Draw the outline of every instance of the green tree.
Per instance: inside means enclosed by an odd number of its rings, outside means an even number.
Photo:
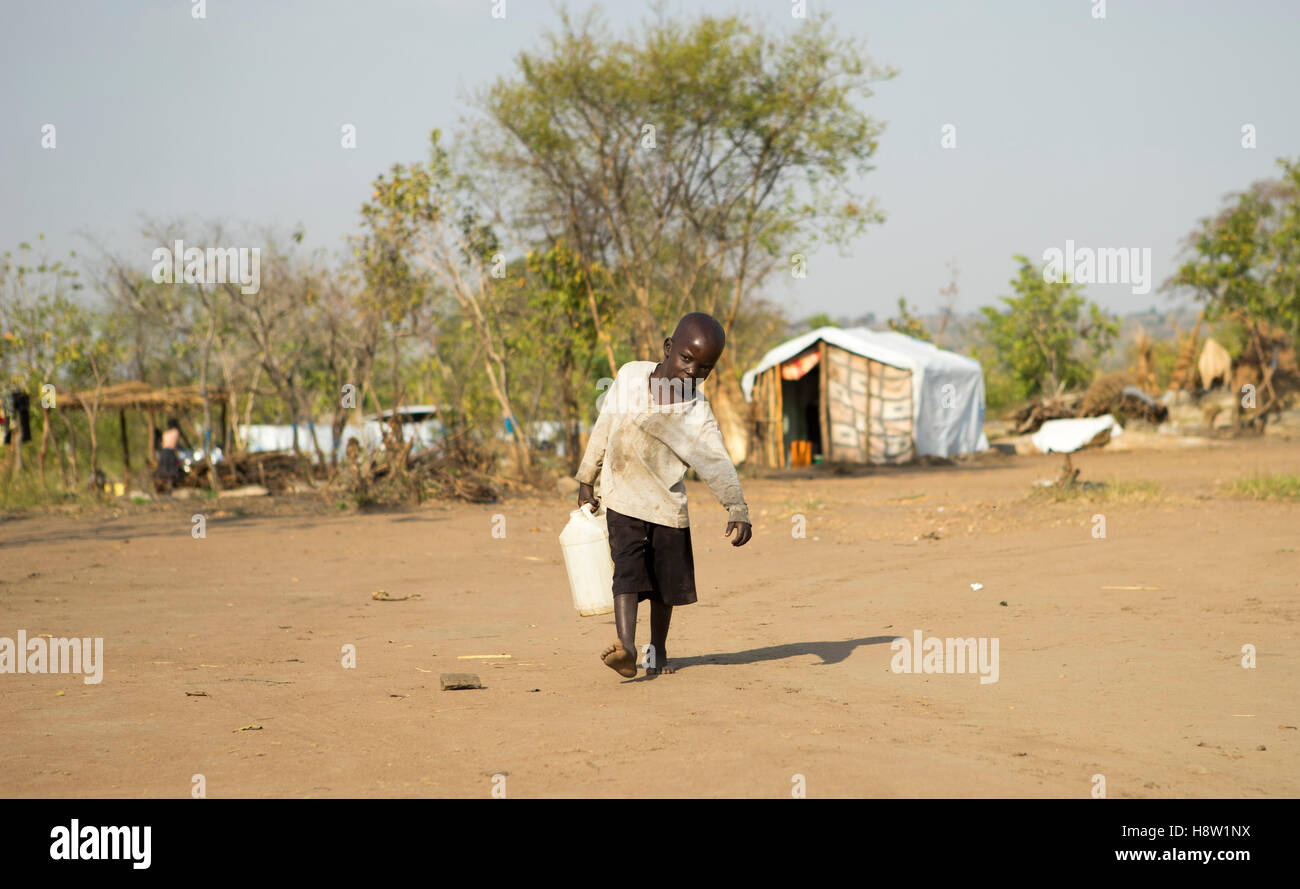
[[[122,344],[121,320],[112,316],[102,315],[74,306],[65,319],[66,326],[60,332],[72,379],[79,385],[80,404],[87,418],[91,448],[89,465],[92,479],[100,469],[97,427],[104,388],[108,385],[125,353]]]
[[[806,333],[823,327],[837,327],[839,326],[829,314],[824,313],[817,313],[800,322],[800,326]]]
[[[560,33],[549,35],[544,49],[519,55],[516,71],[478,96],[485,119],[476,132],[475,155],[495,173],[482,179],[516,210],[519,228],[564,236],[589,273],[596,262],[609,269],[633,347],[644,357],[658,354],[663,335],[687,309],[710,311],[730,328],[749,294],[794,252],[807,253],[821,244],[843,243],[882,218],[872,200],[855,193],[856,174],[868,171],[883,126],[860,109],[872,83],[894,73],[875,66],[862,46],[836,33],[827,19],[812,20],[779,37],[738,16],[702,16],[687,24],[661,15],[628,37],[615,37],[591,15],[577,22],[565,15]],[[587,294],[589,307],[612,372],[617,368],[610,334]]]
[[[687,20],[660,14],[625,35],[615,35],[593,14],[577,19],[563,15],[561,27],[540,49],[519,54],[515,70],[477,95],[481,112],[472,143],[476,190],[533,243],[546,244],[562,236],[581,261],[591,283],[598,263],[610,272],[614,310],[607,319],[596,310],[594,289],[587,292],[587,307],[611,376],[619,365],[616,352],[630,351],[635,358],[658,358],[664,336],[686,311],[708,311],[728,329],[727,351],[707,387],[721,424],[737,438],[743,426],[739,378],[771,341],[757,338],[774,325],[757,290],[774,270],[790,268],[791,256],[846,243],[884,217],[859,184],[871,165],[884,125],[863,111],[874,85],[895,73],[874,63],[865,47],[819,17],[790,30],[769,31],[758,17],[701,15]]]
[[[43,484],[45,453],[51,436],[49,400],[42,397],[46,385],[52,386],[56,404],[58,395],[81,381],[68,374],[82,350],[82,344],[68,336],[68,331],[81,328],[84,311],[74,298],[82,288],[78,273],[69,263],[77,257],[73,251],[66,260],[52,260],[42,253],[38,254],[30,242],[19,244],[17,256],[7,250],[0,259],[0,390],[6,392],[17,389],[28,393],[32,408],[41,407],[43,418],[38,467]],[[23,452],[21,437],[14,436],[12,453],[14,474],[23,471]],[[36,242],[42,243],[45,236],[39,235]]]
[[[564,426],[566,457],[570,471],[576,471],[581,456],[579,423],[584,413],[580,405],[581,383],[593,375],[601,357],[595,328],[597,320],[608,314],[611,282],[602,265],[596,264],[590,268],[596,280],[588,282],[586,266],[561,238],[546,251],[530,251],[527,255],[527,316],[517,335],[519,349],[531,342],[542,354],[541,365],[556,383],[558,404]],[[594,299],[597,311],[594,317],[588,311],[588,295]]]
[[[451,155],[442,144],[439,130],[431,132],[430,158],[426,163],[396,164],[375,180],[372,201],[362,206],[362,217],[368,230],[384,234],[380,245],[389,258],[390,275],[403,275],[406,268],[414,268],[428,275],[434,285],[452,297],[471,326],[478,343],[489,386],[512,433],[519,470],[528,475],[532,466],[531,449],[520,425],[511,389],[510,357],[502,327],[501,306],[509,291],[493,282],[507,268],[497,229],[481,213],[466,177],[454,171]]]
[[[905,298],[900,296],[898,302],[898,317],[888,320],[888,326],[892,330],[923,341],[932,342],[933,338],[923,322],[913,314],[907,305]]]
[[[994,351],[997,365],[1011,376],[1023,397],[1059,395],[1064,389],[1083,385],[1089,382],[1097,362],[1118,334],[1119,323],[1081,295],[1082,287],[1067,280],[1051,283],[1024,255],[1015,257],[1020,264],[1017,277],[1010,282],[1015,295],[1002,297],[1006,312],[990,306],[980,308],[985,318],[976,325]]]
[[[1264,325],[1276,325],[1296,343],[1300,341],[1300,160],[1278,159],[1283,175],[1278,179],[1255,182],[1244,192],[1228,195],[1218,215],[1201,219],[1184,245],[1191,255],[1164,286],[1189,290],[1204,303],[1207,320],[1237,322],[1244,326],[1246,348],[1255,349],[1260,368],[1269,368],[1273,360],[1262,340]],[[1270,374],[1263,381],[1272,401]]]

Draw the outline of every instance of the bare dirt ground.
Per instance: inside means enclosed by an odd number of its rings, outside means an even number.
[[[799,774],[810,797],[1088,796],[1100,774],[1110,797],[1297,797],[1300,788],[1300,504],[1245,502],[1220,486],[1255,472],[1300,472],[1300,446],[1259,440],[1170,452],[1092,452],[1076,458],[1085,479],[1155,482],[1157,498],[1055,502],[1029,497],[1033,481],[1056,474],[1057,457],[991,456],[970,466],[878,470],[862,477],[747,479],[756,536],[737,550],[721,537],[726,516],[700,483],[689,486],[700,602],[677,611],[669,646],[678,674],[623,681],[596,657],[614,637],[612,616],[580,619],[572,609],[557,539],[573,504],[559,495],[481,506],[437,504],[403,513],[355,515],[268,500],[170,503],[98,517],[34,516],[0,521],[0,635],[103,636],[105,672],[98,686],[71,675],[0,675],[0,796],[188,796],[197,773],[212,797],[490,796],[499,773],[508,796],[789,796]],[[999,681],[982,685],[977,674],[902,674],[891,671],[891,639],[924,636],[998,638]],[[440,672],[477,671],[484,690],[440,691]],[[207,537],[192,538],[190,516],[207,514]],[[795,513],[807,517],[807,537],[791,536]],[[1257,668],[1241,666],[1246,643],[1257,649]],[[342,667],[345,644],[356,645],[356,668]],[[375,602],[376,589],[416,599]],[[648,612],[643,605],[638,642],[648,641]],[[495,515],[505,516],[505,538],[492,537]],[[1105,517],[1106,537],[1093,537],[1097,514]],[[458,659],[474,654],[510,654],[511,659]]]

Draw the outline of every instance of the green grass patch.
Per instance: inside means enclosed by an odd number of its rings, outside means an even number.
[[[1257,474],[1239,480],[1226,486],[1227,490],[1231,495],[1254,500],[1263,500],[1300,501],[1300,474]]]
[[[1114,478],[1104,482],[1079,481],[1067,486],[1034,486],[1030,498],[1055,502],[1072,502],[1077,501],[1147,503],[1158,502],[1164,496],[1157,483],[1145,481],[1127,481]]]
[[[43,485],[35,471],[26,469],[21,476],[4,478],[4,469],[0,469],[0,509],[11,510],[20,510],[73,503],[89,504],[103,501],[95,493],[85,489],[65,490],[59,480],[57,472],[49,474]]]
[[[789,499],[783,500],[784,511],[791,513],[804,513],[819,509],[825,508],[825,502],[819,499],[813,498],[806,498],[801,501]]]

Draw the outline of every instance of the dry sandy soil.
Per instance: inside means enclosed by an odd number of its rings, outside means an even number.
[[[490,796],[502,775],[507,796],[789,796],[801,774],[809,797],[1089,796],[1100,774],[1110,797],[1297,797],[1300,788],[1300,504],[1250,502],[1227,495],[1220,486],[1254,472],[1300,472],[1300,446],[1259,440],[1177,452],[1097,452],[1077,458],[1085,479],[1155,482],[1158,498],[1056,502],[1029,497],[1033,481],[1055,474],[1059,457],[991,456],[972,465],[876,471],[860,477],[747,479],[756,535],[748,546],[734,549],[721,536],[726,516],[700,484],[690,486],[700,603],[678,610],[669,644],[677,674],[624,681],[596,658],[614,635],[611,616],[580,619],[572,609],[557,539],[572,507],[568,497],[517,499],[491,506],[436,504],[407,512],[356,515],[274,500],[149,505],[102,516],[26,516],[0,521],[0,635],[103,636],[105,672],[97,686],[70,675],[0,675],[0,796],[188,796],[199,773],[210,797]],[[983,685],[976,674],[904,674],[891,671],[891,639],[929,636],[998,638],[999,681]],[[483,690],[441,691],[440,672],[477,671]],[[207,538],[192,538],[190,515],[207,513]],[[807,518],[806,538],[791,536],[793,514]],[[341,666],[345,644],[356,645],[356,668]],[[1242,668],[1245,644],[1257,649],[1257,668]],[[506,537],[491,536],[497,514],[505,516]],[[1105,516],[1106,538],[1094,538],[1095,515]],[[415,599],[375,602],[375,590]],[[510,659],[459,659],[476,654],[510,654]],[[638,642],[649,634],[645,605]]]

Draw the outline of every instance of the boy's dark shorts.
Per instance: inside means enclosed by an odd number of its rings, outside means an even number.
[[[692,604],[697,601],[690,529],[665,526],[621,514],[607,508],[605,512],[612,560],[614,565],[613,594],[636,593],[639,601],[648,599],[672,606]]]

